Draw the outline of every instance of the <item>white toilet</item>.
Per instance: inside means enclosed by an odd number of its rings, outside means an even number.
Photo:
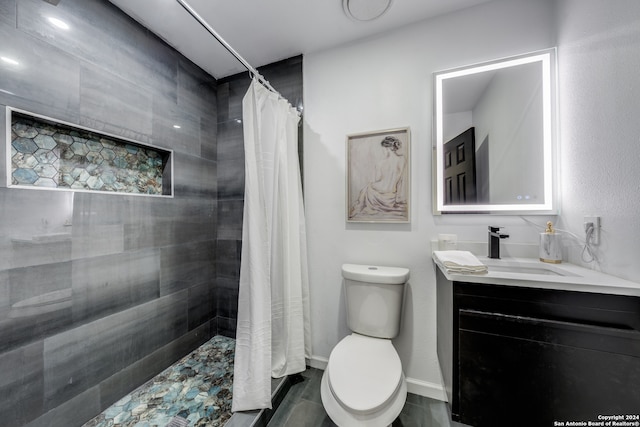
[[[331,419],[340,427],[365,426],[369,427],[388,426],[396,419],[405,404],[407,389],[400,359],[391,341],[399,332],[401,320],[404,286],[409,277],[409,270],[404,268],[367,266],[363,265],[343,264],[342,274],[345,280],[345,295],[348,327],[354,332],[340,341],[332,351],[321,384],[321,396],[324,408]]]

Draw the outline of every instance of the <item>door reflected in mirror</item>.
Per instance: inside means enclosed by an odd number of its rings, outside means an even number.
[[[528,212],[553,213],[554,206],[553,163],[553,148],[555,136],[555,48],[543,51],[435,73],[434,78],[435,88],[434,209],[436,213],[476,212],[523,213]]]

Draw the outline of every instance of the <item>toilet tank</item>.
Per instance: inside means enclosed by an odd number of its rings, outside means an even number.
[[[346,310],[348,326],[352,331],[360,334],[378,338],[393,338],[398,335],[400,329],[404,290],[404,286],[409,277],[409,270],[405,268],[347,264],[343,264],[342,269],[342,274],[345,281],[345,292]]]

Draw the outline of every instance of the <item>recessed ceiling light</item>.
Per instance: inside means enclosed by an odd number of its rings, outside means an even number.
[[[12,65],[19,65],[19,62],[12,58],[2,56],[0,59],[1,60],[6,63]]]
[[[358,21],[370,21],[378,18],[388,11],[392,3],[392,0],[343,0],[343,7],[347,16]]]
[[[65,22],[57,18],[53,17],[48,17],[48,19],[50,23],[58,28],[65,30],[67,30],[70,28],[68,24]]]

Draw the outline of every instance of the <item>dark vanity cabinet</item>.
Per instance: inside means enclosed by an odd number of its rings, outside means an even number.
[[[438,338],[438,355],[454,420],[476,427],[519,426],[539,427],[561,425],[558,423],[600,421],[599,415],[620,415],[633,417],[640,414],[640,297],[449,281],[437,268]]]

